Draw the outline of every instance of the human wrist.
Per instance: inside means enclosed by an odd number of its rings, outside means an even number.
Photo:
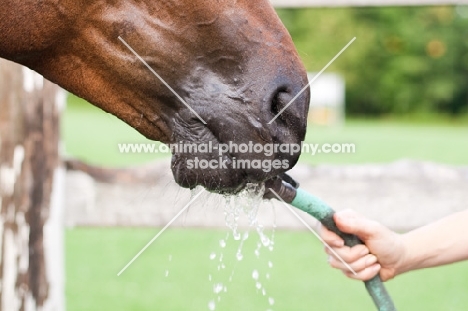
[[[413,247],[411,245],[411,238],[410,233],[402,234],[397,234],[396,232],[397,237],[399,246],[397,246],[399,249],[399,255],[396,261],[394,270],[394,277],[409,271],[413,269],[414,260],[412,254]]]

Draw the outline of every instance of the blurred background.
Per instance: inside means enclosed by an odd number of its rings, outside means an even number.
[[[324,103],[311,110],[306,143],[355,143],[355,154],[303,155],[296,171],[299,181],[312,186],[337,209],[365,206],[361,211],[370,217],[377,218],[396,230],[405,231],[467,206],[463,196],[468,188],[468,22],[468,6],[434,6],[430,7],[323,8],[278,9],[278,14],[290,32],[302,59],[311,75],[321,70],[354,36],[358,40],[326,71],[340,81],[318,89],[336,92],[337,103]],[[187,203],[191,193],[178,190],[172,195],[167,155],[149,154],[120,154],[117,144],[147,142],[140,134],[109,115],[69,94],[67,108],[62,121],[62,135],[67,155],[93,165],[120,168],[162,161],[154,182],[146,182],[139,187],[123,186],[132,192],[124,198],[119,197],[123,190],[114,186],[98,191],[99,181],[78,184],[90,190],[73,188],[80,196],[71,203],[72,211],[68,211],[66,241],[67,308],[72,311],[93,310],[210,310],[216,302],[215,310],[375,310],[361,283],[348,280],[328,267],[322,247],[313,235],[292,219],[284,226],[278,218],[276,231],[273,220],[265,223],[265,232],[275,243],[274,249],[264,248],[257,257],[258,237],[253,231],[242,247],[244,258],[240,261],[235,258],[240,242],[228,237],[229,229],[216,225],[200,228],[190,224],[190,219],[215,214],[223,221],[223,199],[209,195],[191,209],[177,226],[171,228],[159,239],[119,278],[115,275],[160,230],[152,226],[159,221],[162,227],[170,218],[156,214],[164,205],[173,216]],[[462,263],[445,267],[409,273],[387,283],[397,305],[402,310],[465,310],[468,303],[468,264]],[[106,216],[102,201],[110,201],[121,206],[119,215]],[[261,287],[256,286],[255,270],[260,274]],[[219,244],[229,239],[226,248]],[[221,293],[215,287],[223,283]]]

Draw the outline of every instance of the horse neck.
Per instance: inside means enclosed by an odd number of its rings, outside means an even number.
[[[52,0],[36,1],[26,1],[4,0],[0,12],[0,31],[2,34],[2,40],[0,40],[0,57],[5,58],[23,64],[27,64],[29,59],[40,58],[42,53],[53,46],[67,30],[70,23],[63,9],[57,2]]]

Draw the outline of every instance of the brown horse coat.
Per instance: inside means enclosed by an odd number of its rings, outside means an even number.
[[[28,66],[64,88],[123,120],[148,138],[166,143],[189,142],[235,143],[284,144],[300,143],[305,134],[308,93],[306,92],[272,124],[267,124],[307,83],[306,75],[290,37],[268,0],[204,0],[130,1],[99,0],[95,1],[63,0],[24,1],[0,0],[0,57]],[[187,169],[187,160],[196,157],[209,160],[218,157],[216,152],[212,154],[173,154],[173,168],[175,179],[183,186],[190,187],[200,184],[212,190],[225,191],[236,191],[248,182],[262,181],[283,171],[284,167],[266,172],[260,169]],[[204,124],[139,61],[119,39],[125,40],[208,124]],[[277,154],[271,156],[261,155],[260,160],[287,160],[290,167],[296,163],[298,155]],[[233,159],[252,159],[252,154],[230,152],[222,157],[231,164]]]

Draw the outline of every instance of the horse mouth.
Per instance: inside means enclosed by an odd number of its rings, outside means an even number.
[[[196,155],[186,156],[188,155],[175,154],[172,158],[172,169],[175,180],[180,186],[191,189],[200,185],[212,192],[227,194],[234,194],[243,190],[248,183],[261,183],[285,171],[282,167],[273,169],[269,166],[262,167],[258,166],[253,167],[247,165],[253,161],[257,161],[257,163],[269,163],[270,159],[258,160],[250,160],[247,158],[240,159],[236,157],[226,155],[218,158],[210,156],[202,157]]]
[[[213,133],[205,127],[204,132],[204,140],[190,140],[189,142],[179,143],[172,149],[173,153],[171,167],[176,182],[182,187],[192,189],[200,185],[212,192],[220,193],[233,194],[237,193],[244,189],[248,183],[260,183],[277,175],[291,168],[297,160],[298,154],[290,156],[279,155],[273,152],[265,154],[257,152],[242,152],[241,148],[236,148],[236,146],[244,146],[246,150],[250,146],[259,148],[263,145],[253,142],[220,142]]]

